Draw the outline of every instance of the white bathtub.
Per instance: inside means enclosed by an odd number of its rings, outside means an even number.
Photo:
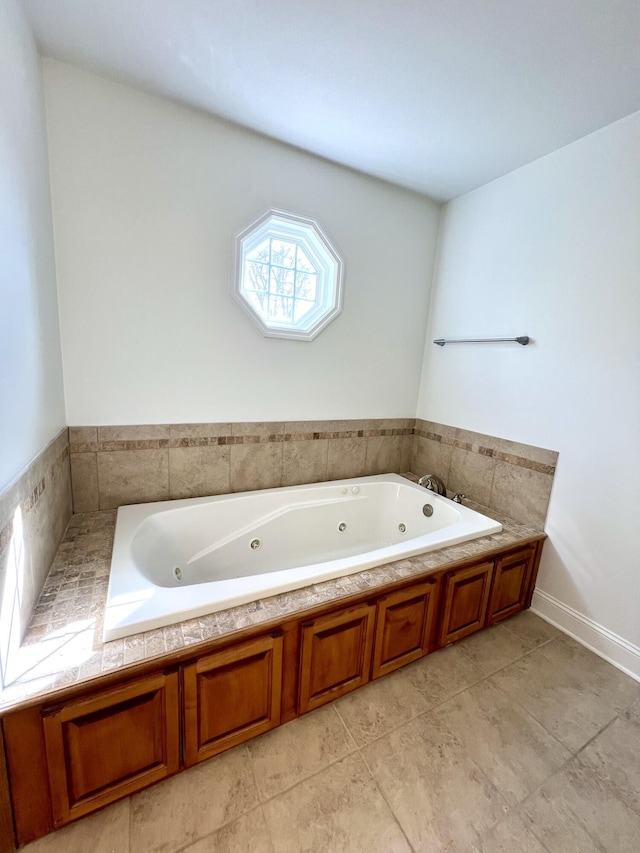
[[[118,511],[104,627],[105,642],[359,571],[502,530],[500,524],[464,506],[437,495],[397,475],[391,474],[213,497],[169,501],[121,507]]]

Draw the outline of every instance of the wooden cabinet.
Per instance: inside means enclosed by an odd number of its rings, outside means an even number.
[[[429,651],[433,623],[437,610],[436,579],[430,579],[424,583],[416,584],[381,597],[378,602],[372,669],[372,679],[377,678],[423,656]]]
[[[44,711],[44,734],[54,825],[59,826],[176,772],[179,768],[179,719],[178,674],[174,672],[167,674],[161,673],[137,680],[115,689],[98,693],[89,698],[72,701],[55,710]]]
[[[489,606],[488,624],[492,624],[512,615],[526,607],[534,564],[535,548],[530,547],[496,560]]]
[[[395,581],[376,592],[363,592],[339,609],[317,605],[311,614],[294,613],[264,626],[244,629],[242,634],[210,642],[206,652],[182,648],[162,660],[145,663],[136,678],[110,675],[110,688],[96,689],[88,696],[88,685],[67,688],[57,706],[35,703],[11,710],[1,719],[8,774],[3,772],[2,736],[0,740],[0,853],[12,850],[14,826],[16,843],[23,845],[58,827],[201,761],[339,697],[432,651],[462,638],[529,606],[544,539],[538,536],[515,547],[492,553],[490,560],[441,569],[406,581]]]
[[[0,728],[0,853],[12,853],[16,848],[8,779],[5,760],[4,739],[1,726]]]
[[[443,596],[441,625],[439,635],[439,644],[443,646],[469,635],[485,626],[493,568],[493,562],[486,562],[481,564],[453,571],[445,575]]]
[[[239,644],[204,657],[184,667],[185,749],[185,765],[190,766],[280,724],[282,684],[282,658],[283,640],[281,635],[273,635]]]
[[[358,606],[324,616],[302,625],[300,671],[299,713],[304,713],[343,695],[355,689],[369,681],[375,618],[375,604],[363,604]]]

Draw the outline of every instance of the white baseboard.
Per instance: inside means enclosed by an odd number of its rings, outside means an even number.
[[[531,610],[546,621],[550,623],[634,679],[640,682],[640,648],[629,642],[545,592],[536,588],[533,597]]]

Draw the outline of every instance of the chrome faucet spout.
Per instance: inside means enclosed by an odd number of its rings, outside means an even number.
[[[446,496],[446,488],[443,480],[434,474],[426,474],[418,479],[418,485],[422,486],[440,495]]]

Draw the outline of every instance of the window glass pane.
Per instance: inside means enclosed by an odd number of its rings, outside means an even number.
[[[298,249],[296,262],[296,266],[298,270],[309,272],[316,273],[317,271],[302,248],[298,246]]]
[[[294,300],[283,296],[271,295],[269,298],[268,319],[273,321],[290,323],[292,321]]]
[[[246,292],[247,299],[256,312],[265,319],[267,319],[268,301],[268,294],[264,293],[250,292]]]
[[[282,295],[290,297],[294,296],[295,273],[293,269],[292,270],[277,267],[271,269],[271,283],[270,290],[272,294]]]
[[[247,261],[245,264],[245,270],[243,282],[243,291],[259,291],[263,292],[268,290],[269,280],[269,265]]]
[[[271,244],[271,264],[293,268],[295,266],[296,244],[276,239],[272,239]]]
[[[269,262],[270,240],[266,239],[257,247],[245,255],[246,260],[267,263]]]
[[[298,272],[296,276],[295,289],[296,298],[309,299],[315,301],[316,299],[316,292],[317,276],[311,274]]]

